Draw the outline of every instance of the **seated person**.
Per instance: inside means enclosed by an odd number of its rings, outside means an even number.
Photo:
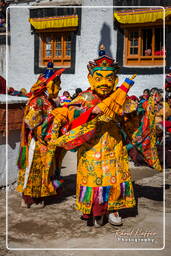
[[[71,102],[71,97],[69,92],[68,91],[64,91],[62,96],[60,96],[60,101],[61,105],[64,105],[66,103]]]
[[[151,49],[146,49],[145,52],[145,56],[151,56],[152,54],[152,53]]]
[[[81,94],[82,90],[81,88],[76,88],[74,95],[73,93],[72,99],[75,99],[79,94],[80,92]]]

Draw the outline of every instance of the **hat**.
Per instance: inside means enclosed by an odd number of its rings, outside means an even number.
[[[118,72],[119,68],[118,63],[115,61],[116,60],[106,55],[104,55],[101,56],[102,52],[101,50],[100,49],[99,54],[100,56],[92,62],[91,60],[87,66],[88,69],[91,75],[93,75],[93,73],[97,70],[101,70],[106,71],[110,70],[115,72],[116,73]],[[105,54],[105,51],[103,51],[104,54]]]
[[[137,101],[135,100],[139,101],[138,97],[134,96],[136,95],[132,95],[128,97],[130,98],[128,99],[134,100],[132,101]]]
[[[53,68],[53,64],[50,60],[47,65],[47,67],[43,75],[45,78],[49,78],[54,72]]]
[[[56,70],[55,72],[53,68],[53,64],[50,60],[47,65],[47,67],[44,73],[39,76],[38,81],[42,81],[42,82],[47,84],[49,81],[54,80],[57,76],[60,77],[60,76],[65,70],[64,68]]]
[[[50,62],[48,62],[47,67],[44,73],[39,76],[37,81],[32,87],[30,91],[31,92],[26,95],[31,98],[31,97],[40,95],[42,92],[46,90],[46,87],[49,82],[54,80],[56,77],[60,77],[61,75],[65,70],[64,68],[56,70],[55,72],[53,69],[53,64],[50,60]]]

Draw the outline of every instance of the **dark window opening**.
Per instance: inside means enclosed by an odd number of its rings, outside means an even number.
[[[159,27],[148,27],[146,28],[125,28],[124,30],[125,50],[124,48],[125,53],[124,55],[125,57],[124,62],[125,66],[137,66],[141,65],[146,66],[162,66],[165,56],[165,54],[163,50],[163,28]]]

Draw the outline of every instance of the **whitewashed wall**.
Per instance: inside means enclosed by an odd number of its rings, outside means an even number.
[[[62,88],[61,95],[64,90],[68,90],[73,95],[75,88],[80,87],[84,90],[89,86],[87,78],[88,73],[87,68],[88,61],[92,60],[98,57],[98,48],[100,43],[103,42],[106,46],[106,53],[115,58],[116,54],[117,41],[117,33],[113,28],[113,0],[84,0],[83,3],[81,25],[81,35],[77,35],[76,40],[76,59],[75,74],[62,74]],[[36,80],[38,75],[34,75],[34,35],[31,35],[30,25],[28,21],[29,15],[29,7],[20,6],[11,8],[10,15],[11,37],[11,44],[9,48],[8,75],[8,84],[18,89],[25,87],[28,91]],[[162,86],[162,75],[151,75],[147,76],[143,75],[136,78],[136,87],[134,86],[131,93],[138,95],[140,95],[144,88],[158,87]],[[120,75],[120,81],[123,81],[124,76]]]
[[[0,157],[1,161],[0,170],[0,187],[2,187],[6,185],[6,184],[11,184],[15,182],[17,178],[18,169],[16,163],[17,162],[20,140],[20,132],[18,131],[11,131],[11,132],[8,137],[9,142],[7,146],[6,145],[6,140],[5,136],[1,133],[0,134]],[[8,175],[7,183],[6,182],[6,173],[7,171]],[[6,150],[7,148],[7,152]]]
[[[162,75],[139,75],[134,79],[134,83],[135,82],[133,86],[130,90],[128,94],[129,95],[134,95],[138,96],[142,95],[144,89],[148,88],[149,89],[154,88],[152,87],[162,88],[164,79],[163,81],[164,76]],[[123,82],[126,77],[130,77],[133,75],[119,75],[119,85]]]
[[[85,0],[87,1],[83,1],[84,7],[82,9],[81,36],[77,36],[76,53],[76,74],[74,75],[63,76],[63,87],[67,88],[73,91],[75,88],[80,87],[84,89],[88,88],[89,86],[87,78],[88,71],[87,70],[87,66],[88,62],[98,57],[98,48],[100,43],[103,42],[106,46],[106,54],[110,54],[114,58],[116,54],[116,31],[113,30],[113,12],[112,1],[103,0],[97,1]],[[107,7],[93,7],[93,5],[105,6]],[[65,82],[69,81],[69,86]]]
[[[31,29],[30,24],[28,21],[29,15],[29,11],[28,7],[24,7],[10,7],[10,33],[11,43],[8,49],[8,56],[9,56],[7,65],[7,69],[8,85],[13,87],[19,90],[24,87],[28,90],[35,81],[37,76],[34,73],[34,37],[31,33]]]

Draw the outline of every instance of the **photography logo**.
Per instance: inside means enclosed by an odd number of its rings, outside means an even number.
[[[131,229],[130,231],[126,230],[116,230],[115,234],[115,238],[119,241],[124,242],[132,242],[139,243],[137,242],[149,243],[153,243],[155,242],[157,238],[157,234],[156,232],[140,229]]]

